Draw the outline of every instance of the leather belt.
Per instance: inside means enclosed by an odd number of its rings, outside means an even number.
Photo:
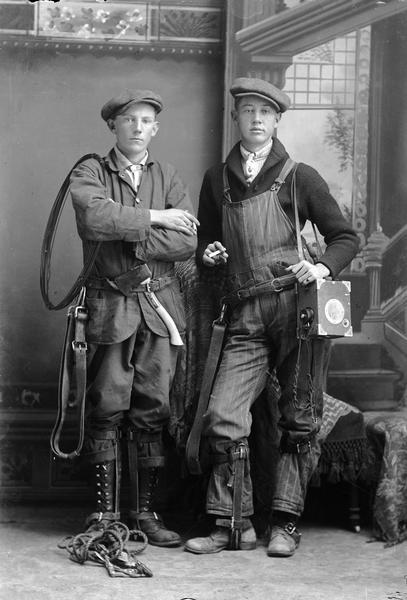
[[[91,289],[108,290],[122,293],[113,279],[91,277],[86,283],[86,287]],[[172,275],[173,276],[166,276],[150,280],[149,285],[149,291],[154,292],[158,291],[178,280],[176,276]],[[132,294],[146,292],[146,285],[137,285],[129,289]]]
[[[222,302],[226,304],[232,304],[267,293],[279,293],[283,291],[294,287],[296,280],[295,274],[287,274],[250,287],[242,288],[231,293],[222,298]]]

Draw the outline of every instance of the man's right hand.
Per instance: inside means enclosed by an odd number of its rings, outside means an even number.
[[[161,227],[177,231],[182,232],[188,235],[196,235],[197,229],[199,222],[195,216],[186,210],[171,208],[173,209],[157,210],[150,209],[151,226]]]
[[[215,242],[208,244],[204,252],[202,259],[203,264],[210,267],[213,267],[220,264],[224,264],[227,262],[228,256],[226,249],[219,241],[215,241]]]

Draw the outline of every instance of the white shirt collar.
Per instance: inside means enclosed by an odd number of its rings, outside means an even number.
[[[125,169],[133,165],[133,164],[120,150],[116,144],[114,148],[116,155],[123,168]],[[147,163],[148,157],[148,152],[147,150],[143,158],[136,164],[144,165]]]
[[[267,157],[271,150],[273,143],[273,139],[272,139],[266,143],[267,144],[255,152],[250,151],[245,148],[241,142],[240,145],[240,151],[242,156],[244,160],[248,160],[249,158],[256,159],[262,159]]]

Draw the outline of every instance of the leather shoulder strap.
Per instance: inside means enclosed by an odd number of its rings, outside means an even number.
[[[291,184],[291,196],[293,204],[294,209],[295,227],[298,253],[300,260],[304,260],[304,253],[301,235],[300,226],[298,207],[297,195],[296,188],[296,177],[297,165],[295,165],[294,171]],[[322,256],[322,249],[318,238],[316,229],[315,225],[312,221],[311,223],[318,251],[318,257]]]

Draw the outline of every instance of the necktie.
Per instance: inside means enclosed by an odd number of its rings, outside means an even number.
[[[254,178],[255,164],[255,154],[250,152],[246,160],[244,160],[243,165],[243,169],[245,177],[248,181],[250,181]]]
[[[140,184],[143,166],[141,165],[129,165],[127,168],[129,172],[135,191],[137,191]]]

